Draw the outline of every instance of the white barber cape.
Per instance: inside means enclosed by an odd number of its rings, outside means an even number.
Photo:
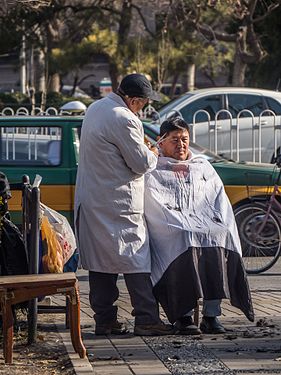
[[[231,205],[225,193],[223,183],[210,163],[205,158],[191,155],[187,161],[180,161],[165,157],[159,157],[156,169],[150,173],[146,174],[145,193],[145,214],[148,226],[152,259],[152,279],[155,294],[162,305],[170,321],[173,322],[196,306],[198,298],[213,299],[229,298],[231,303],[242,310],[249,319],[253,321],[253,312],[248,284],[241,256],[241,247],[235,220]]]

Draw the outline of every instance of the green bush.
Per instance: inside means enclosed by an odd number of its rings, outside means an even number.
[[[0,93],[0,110],[1,110],[6,107],[10,107],[14,110],[15,110],[20,106],[20,102],[22,98],[18,93],[7,93],[9,94],[4,93]]]
[[[0,112],[6,107],[11,107],[15,111],[20,107],[24,107],[31,111],[31,104],[30,97],[26,95],[16,92],[18,93],[0,93]],[[72,97],[64,97],[61,93],[53,92],[48,92],[46,99],[46,108],[53,107],[59,110],[65,103],[78,100],[82,102],[88,107],[93,101],[93,99],[87,99],[83,98],[79,99]],[[35,106],[40,108],[42,93],[38,91],[35,95]]]

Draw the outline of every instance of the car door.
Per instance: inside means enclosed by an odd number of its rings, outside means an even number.
[[[239,93],[227,93],[227,107],[233,118],[233,124],[234,126],[238,124],[239,130],[239,149],[238,154],[234,152],[232,157],[236,159],[236,160],[245,161],[259,160],[259,155],[258,151],[259,145],[259,133],[258,124],[261,123],[261,140],[267,136],[268,128],[272,122],[268,113],[264,112],[266,105],[262,95],[257,94]],[[233,133],[233,144],[236,151],[237,139],[236,129]],[[230,152],[229,147],[224,150],[226,156],[230,156]],[[226,146],[230,144],[228,134]],[[253,141],[255,146],[255,152],[253,155]],[[261,151],[263,154],[264,144],[263,142]],[[254,127],[254,133],[252,132]]]
[[[197,98],[192,98],[193,100],[188,102],[187,104],[181,107],[179,111],[187,123],[192,125],[192,131],[193,135],[195,134],[194,140],[200,145],[214,150],[214,129],[211,127],[214,126],[216,115],[218,112],[224,108],[224,94],[215,94],[211,95],[205,94],[204,96]],[[218,142],[217,146],[218,152],[221,150],[224,143],[223,137],[218,137]],[[218,132],[221,132],[222,121],[221,121],[223,113],[218,117],[217,126]],[[209,115],[208,117],[207,112]]]

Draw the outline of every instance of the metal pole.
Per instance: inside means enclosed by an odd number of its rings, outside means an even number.
[[[31,228],[29,236],[29,248],[30,252],[29,265],[29,274],[38,274],[39,270],[39,214],[40,204],[39,206],[40,198],[40,193],[39,188],[33,187],[31,190],[29,187],[30,203],[30,214],[29,219]],[[37,306],[37,298],[30,300],[29,302],[28,325],[28,344],[36,343],[37,331],[37,317],[38,313]]]

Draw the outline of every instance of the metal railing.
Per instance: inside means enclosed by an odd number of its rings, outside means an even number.
[[[245,120],[245,114],[251,123],[251,146],[252,161],[256,163],[256,155],[258,163],[262,161],[262,145],[263,129],[265,125],[264,117],[270,115],[272,119],[273,143],[273,154],[276,158],[278,149],[281,147],[281,116],[277,116],[272,110],[267,109],[262,111],[258,116],[248,109],[243,109],[238,113],[235,119],[229,110],[223,109],[213,114],[214,121],[211,118],[211,114],[203,108],[196,111],[193,115],[191,126],[191,138],[194,143],[197,139],[197,127],[204,122],[207,126],[208,148],[216,153],[220,152],[218,145],[218,141],[220,136],[219,131],[222,127],[222,122],[228,122],[229,136],[229,150],[230,158],[240,162],[240,155],[241,151],[240,144],[240,138],[241,122]],[[10,107],[6,107],[0,111],[0,116],[28,116],[32,115],[41,116],[51,116],[72,115],[72,112],[64,110],[58,110],[54,107],[49,107],[44,112],[41,108],[37,107],[31,113],[26,107],[20,107],[15,111]],[[150,103],[145,109],[139,112],[139,116],[141,120],[151,119],[151,115],[158,116],[160,125],[160,115]],[[171,116],[177,116],[182,117],[180,110],[173,110],[166,115],[165,119]],[[207,120],[198,122],[198,118],[200,114],[205,116]],[[47,130],[40,126],[39,132],[44,135]],[[227,119],[221,119],[221,115],[226,115]],[[279,133],[279,143],[278,140],[278,131]],[[83,111],[78,114],[84,114]]]
[[[158,113],[153,106],[149,103],[143,110],[140,110],[138,114],[140,118],[141,119],[143,120],[150,119],[150,118],[153,112],[154,113]]]
[[[242,121],[246,120],[251,122],[250,127],[251,135],[250,146],[252,157],[252,161],[262,163],[262,142],[265,125],[266,127],[271,129],[268,131],[272,132],[273,146],[272,154],[276,157],[277,153],[281,146],[281,116],[276,114],[270,109],[263,110],[260,114],[255,116],[253,112],[247,109],[243,109],[237,113],[237,117],[234,118],[229,110],[223,109],[213,114],[213,121],[211,118],[211,114],[207,111],[203,109],[199,109],[193,114],[192,123],[189,124],[191,128],[191,138],[194,143],[198,140],[198,127],[203,124],[207,127],[206,131],[206,135],[208,138],[208,148],[216,153],[219,153],[218,142],[220,136],[219,132],[223,126],[224,136],[227,131],[229,138],[229,150],[230,158],[237,161],[240,161],[241,145],[241,133]],[[170,117],[177,116],[182,117],[180,110],[173,110],[165,116],[165,120]],[[265,120],[265,116],[272,118],[270,127]],[[227,118],[221,119],[221,115],[226,115]],[[160,126],[160,116],[158,112],[159,124]],[[198,122],[199,115],[201,115],[200,122]],[[278,132],[279,134],[279,143],[278,140]]]
[[[12,190],[22,190],[22,233],[28,256],[28,268],[29,274],[38,274],[39,270],[39,233],[40,227],[39,223],[40,207],[40,191],[39,187],[41,179],[37,179],[38,183],[30,184],[29,176],[23,175],[21,183],[9,184]],[[37,331],[37,298],[29,301],[28,306],[28,343],[31,344],[36,341]]]
[[[32,110],[22,106],[15,110],[11,107],[7,107],[3,108],[0,112],[0,116],[52,116],[69,115],[73,115],[73,112],[70,110],[65,110],[61,109],[59,110],[54,107],[49,107],[45,110],[43,110],[39,107],[36,107]],[[79,115],[84,115],[85,111],[80,110]]]

